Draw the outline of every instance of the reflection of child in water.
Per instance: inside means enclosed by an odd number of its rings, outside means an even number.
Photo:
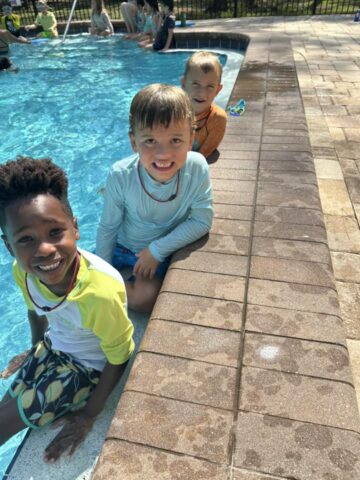
[[[37,4],[38,15],[35,20],[35,23],[30,25],[25,26],[25,31],[31,30],[35,30],[38,38],[53,38],[58,36],[57,25],[57,21],[54,14],[50,12],[50,8],[47,4],[47,0],[39,0]]]
[[[91,24],[90,33],[91,35],[108,36],[113,34],[114,32],[113,26],[111,22],[108,14],[105,9],[103,0],[92,0],[91,5],[92,10],[91,15]]]

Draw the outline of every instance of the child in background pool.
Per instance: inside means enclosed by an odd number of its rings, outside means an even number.
[[[67,179],[63,171],[48,159],[35,160],[24,156],[0,166],[0,225],[3,233],[2,238],[9,252],[15,259],[13,270],[15,280],[21,290],[27,305],[32,337],[32,346],[11,385],[0,404],[0,445],[25,427],[37,429],[67,414],[63,421],[63,427],[45,450],[45,461],[54,461],[67,450],[72,454],[91,429],[95,418],[102,409],[108,396],[120,378],[135,345],[132,338],[133,326],[127,315],[125,287],[120,274],[111,266],[93,254],[77,249],[76,242],[79,238],[79,231],[67,197]],[[18,367],[16,357],[0,377],[9,376]],[[69,413],[76,408],[81,408],[73,413]]]
[[[132,147],[136,154],[114,164],[108,176],[105,192],[104,207],[97,234],[96,253],[119,269],[129,267],[133,269],[134,281],[125,281],[130,309],[147,312],[152,309],[167,269],[170,255],[179,249],[205,235],[210,229],[213,217],[212,194],[208,168],[205,158],[196,152],[190,152],[193,138],[192,127],[193,113],[190,101],[186,93],[177,87],[163,84],[154,84],[146,87],[136,94],[132,101],[130,109],[130,129],[129,134]]]
[[[195,138],[193,146],[193,150],[201,152],[211,163],[211,157],[215,152],[224,137],[227,120],[227,113],[213,102],[216,96],[222,88],[221,82],[222,68],[217,56],[208,51],[200,51],[193,54],[186,63],[184,76],[181,79],[182,86],[189,96],[194,109],[195,115],[194,130],[195,128]]]
[[[47,0],[38,0],[37,7],[38,13],[34,24],[28,25],[24,27],[27,31],[35,29],[37,38],[54,38],[58,36],[57,26],[57,22],[54,14],[50,11],[50,8],[47,4]]]
[[[126,39],[136,40],[142,36],[144,32],[144,30],[146,18],[144,7],[144,0],[136,0],[136,10],[134,18],[135,31],[127,34],[123,37]]]
[[[15,36],[18,37],[20,36],[20,16],[16,14],[12,13],[12,7],[9,5],[3,5],[2,10],[3,11],[3,15],[1,18],[1,25],[2,29],[7,30]]]
[[[139,39],[138,45],[143,48],[147,47],[148,45],[152,45],[158,31],[160,24],[160,19],[158,1],[156,0],[144,0],[145,19],[145,23],[143,33]]]
[[[113,26],[111,22],[108,14],[105,9],[103,0],[92,0],[91,5],[92,10],[91,15],[91,26],[90,31],[91,35],[106,36],[112,35],[114,32]]]
[[[129,0],[121,3],[120,7],[121,15],[125,23],[128,34],[132,34],[137,32],[136,27],[135,19],[137,12],[137,1],[135,0]]]
[[[158,51],[164,52],[171,48],[175,48],[175,39],[174,34],[175,22],[175,18],[173,14],[172,15],[174,5],[173,0],[160,0],[159,2],[161,14],[162,14],[160,26],[152,46],[153,50]]]

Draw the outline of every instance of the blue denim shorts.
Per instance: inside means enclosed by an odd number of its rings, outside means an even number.
[[[115,268],[119,270],[123,268],[128,267],[133,268],[135,265],[138,259],[134,253],[125,247],[119,244],[116,244],[114,251],[112,260],[112,264]],[[164,261],[160,263],[156,271],[156,275],[161,279],[163,279],[169,266],[171,257],[169,255]]]

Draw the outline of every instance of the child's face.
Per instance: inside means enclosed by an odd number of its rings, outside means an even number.
[[[69,217],[62,204],[55,196],[42,194],[29,198],[23,198],[11,204],[5,209],[6,223],[3,239],[9,251],[16,259],[20,267],[28,273],[35,276],[52,291],[56,293],[66,289],[73,273],[73,264],[76,253],[76,241],[79,237],[76,219]]]
[[[135,132],[130,134],[130,138],[133,150],[139,153],[140,161],[151,177],[160,182],[165,182],[169,180],[182,168],[186,161],[187,153],[191,149],[193,137],[189,120],[185,120],[177,122],[171,122],[167,129],[164,125],[154,125],[152,129],[148,128],[138,128]]]
[[[189,96],[196,116],[209,110],[212,103],[222,87],[219,83],[219,78],[216,71],[212,71],[204,73],[200,67],[193,66],[187,73],[186,77],[182,77],[181,82],[183,88]]]
[[[47,6],[46,5],[42,3],[38,3],[37,6],[37,8],[39,12],[44,12],[44,14],[47,10]]]

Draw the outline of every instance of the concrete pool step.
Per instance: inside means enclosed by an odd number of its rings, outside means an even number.
[[[230,103],[244,97],[248,104],[243,117],[230,117],[219,160],[210,167],[214,184],[215,221],[209,236],[175,255],[144,336],[93,476],[95,480],[126,478],[130,480],[222,480],[317,479],[328,478],[351,480],[360,477],[359,417],[316,177],[305,114],[289,38],[269,31],[254,32],[243,30],[251,39]],[[208,25],[194,27],[200,37],[241,36],[229,21],[210,30]],[[180,45],[195,42],[196,33],[192,30],[180,36]]]
[[[107,402],[106,406],[95,422],[92,430],[86,438],[84,442],[74,454],[72,457],[64,456],[59,459],[56,463],[45,463],[43,460],[43,454],[44,450],[57,433],[59,429],[48,427],[41,430],[31,432],[20,447],[9,474],[4,477],[4,480],[90,480],[93,469],[98,457],[105,439],[105,436],[112,419],[127,377],[131,367],[129,364],[125,375],[119,384],[112,393]],[[130,311],[129,314],[134,324],[135,330],[134,338],[137,346],[137,348],[145,330],[148,320],[147,316]]]

